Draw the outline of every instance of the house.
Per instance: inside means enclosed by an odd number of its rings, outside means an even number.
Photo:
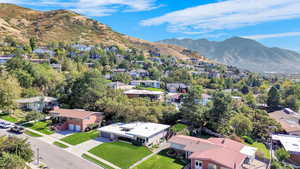
[[[13,58],[12,56],[0,56],[0,65],[3,64],[4,64],[9,60]]]
[[[127,123],[129,124],[121,123],[117,123],[102,127],[98,129],[100,132],[100,136],[106,138],[108,138],[112,140],[124,140],[128,141],[137,142],[143,145],[148,146],[160,144],[163,140],[164,141],[168,133],[169,129],[170,126],[168,125],[153,123],[145,122],[135,122],[131,123]]]
[[[164,93],[160,91],[156,91],[142,90],[131,89],[131,90],[126,91],[123,93],[129,97],[129,98],[140,97],[147,97],[151,99],[152,100],[161,100]]]
[[[33,111],[42,112],[46,110],[52,110],[56,105],[57,107],[58,103],[57,99],[52,97],[38,96],[39,97],[25,98],[16,100],[16,102],[22,110],[29,111]]]
[[[117,82],[119,81],[115,82],[112,82],[108,84],[108,86],[114,89],[127,90],[133,89],[135,86],[125,84],[121,82]]]
[[[166,86],[167,90],[172,93],[187,93],[188,91],[188,86],[186,84],[182,83],[167,83]]]
[[[131,81],[130,84],[131,85],[145,87],[156,88],[160,88],[161,84],[159,81],[151,80],[134,80],[136,81]]]
[[[281,124],[282,127],[286,132],[287,133],[291,135],[295,135],[300,136],[300,114],[292,111],[289,111],[289,109],[285,109],[283,110],[277,111],[270,113],[269,114],[270,117]]]
[[[141,78],[149,76],[149,72],[143,69],[140,69],[136,70],[131,70],[129,73],[130,76],[135,79],[138,78],[140,78],[141,76]]]
[[[50,64],[51,67],[59,72],[63,71],[62,70],[62,65],[60,64]]]
[[[90,46],[79,44],[74,44],[70,46],[72,47],[70,48],[76,49],[82,52],[86,52],[91,50],[92,48],[92,46]]]
[[[290,157],[289,161],[296,165],[300,165],[300,136],[287,135],[279,134],[277,134],[272,135],[272,142],[275,148],[281,148],[283,147],[288,153],[289,151]]]
[[[46,55],[51,56],[51,57],[55,55],[55,52],[46,48],[38,48],[36,49],[32,52],[40,56],[42,55]]]
[[[250,147],[238,142],[232,140],[227,138],[211,138],[206,140],[204,139],[188,136],[178,135],[173,137],[168,141],[171,145],[171,148],[174,149],[177,154],[181,154],[185,156],[185,158],[190,159],[190,168],[193,169],[242,169],[244,164],[250,164],[255,158],[256,148]]]
[[[206,94],[202,94],[201,103],[201,104],[205,106],[206,104],[207,106],[208,102],[210,102],[211,101],[213,97],[210,95]]]
[[[92,125],[96,125],[100,126],[103,118],[103,113],[99,112],[85,111],[86,110],[76,109],[63,109],[56,107],[50,113],[53,119],[57,123],[52,127],[56,130],[61,130],[80,131],[86,131],[86,129]]]

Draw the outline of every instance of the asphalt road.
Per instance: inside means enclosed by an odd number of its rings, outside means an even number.
[[[29,142],[30,142],[35,153],[35,162],[37,158],[37,149],[39,149],[39,152],[41,159],[40,161],[46,164],[51,169],[102,169],[102,168],[95,164],[81,158],[56,146],[46,143],[41,140],[37,138],[34,138],[23,135],[18,135],[18,137],[27,137]],[[6,131],[5,129],[0,129],[0,136],[5,135],[16,135]]]

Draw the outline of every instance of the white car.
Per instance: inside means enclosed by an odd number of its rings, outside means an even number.
[[[13,124],[6,122],[0,122],[0,128],[8,129],[9,128],[13,127]]]

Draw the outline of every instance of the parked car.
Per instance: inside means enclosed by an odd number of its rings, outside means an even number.
[[[24,127],[18,126],[17,125],[13,126],[11,129],[10,127],[10,131],[15,133],[22,134],[24,133],[25,129]]]
[[[10,123],[6,122],[0,122],[0,128],[1,128],[7,129],[12,127],[14,126]]]

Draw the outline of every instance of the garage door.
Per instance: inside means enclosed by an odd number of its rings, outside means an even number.
[[[81,127],[78,125],[75,126],[75,131],[81,131]]]
[[[72,131],[74,131],[74,125],[73,124],[69,124],[68,129]]]
[[[110,138],[110,133],[102,132],[101,133],[101,137],[108,138]]]

